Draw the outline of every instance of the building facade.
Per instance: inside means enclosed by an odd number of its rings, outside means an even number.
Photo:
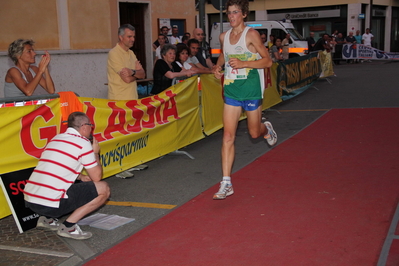
[[[339,0],[335,1],[325,0],[314,1],[306,0],[286,0],[282,1],[274,0],[250,0],[250,13],[247,21],[266,20],[290,20],[298,31],[305,37],[309,36],[309,32],[314,32],[317,39],[324,33],[330,34],[336,29],[345,36],[351,31],[355,33],[358,29],[363,34],[366,28],[370,28],[374,37],[373,46],[381,50],[393,52],[399,52],[399,0]],[[209,33],[213,23],[220,21],[220,12],[208,1],[205,9],[207,14],[206,19],[208,23],[207,29]],[[227,20],[224,14],[222,19]]]
[[[119,26],[126,23],[132,24],[136,29],[136,38],[133,50],[144,67],[148,78],[152,78],[153,58],[153,51],[152,44],[157,38],[161,25],[178,26],[180,35],[187,31],[192,32],[195,27],[196,10],[194,1],[178,0],[171,1],[157,0],[30,0],[4,0],[0,12],[0,97],[4,97],[3,87],[5,73],[14,64],[7,58],[7,50],[10,43],[19,38],[35,40],[35,48],[39,55],[47,49],[52,57],[50,69],[57,91],[75,91],[82,96],[102,98],[107,98],[107,77],[106,73],[107,53],[118,41],[117,31]],[[40,57],[36,57],[37,64]]]

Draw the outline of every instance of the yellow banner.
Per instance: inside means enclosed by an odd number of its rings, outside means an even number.
[[[33,105],[29,106],[12,107],[0,108],[0,117],[3,117],[0,121],[0,141],[2,148],[0,155],[0,174],[27,168],[35,167],[38,161],[38,158],[49,140],[60,131],[57,125],[61,125],[61,120],[59,104],[59,99],[55,99],[43,105],[37,106]],[[0,189],[0,219],[11,214],[4,192]]]
[[[224,104],[223,97],[223,92],[221,80],[215,78],[213,74],[206,74],[201,76],[201,94],[202,118],[205,135],[210,135],[218,130],[223,127],[223,108]]]
[[[95,125],[93,134],[100,143],[101,151],[100,159],[104,172],[104,177],[108,177],[117,173],[171,152],[204,138],[199,113],[199,103],[197,85],[197,78],[193,77],[172,87],[157,95],[138,100],[126,101],[111,101],[103,99],[87,98],[79,98],[84,104],[84,110]],[[66,125],[61,123],[60,100],[56,99],[41,106],[29,106],[0,108],[0,123],[2,150],[0,154],[0,174],[11,172],[26,168],[35,167],[46,144],[57,134],[65,131]],[[0,189],[0,218],[11,214],[3,193]]]
[[[80,98],[86,107],[86,113],[95,125],[93,134],[100,143],[101,149],[100,161],[103,167],[105,177],[113,175],[122,171],[164,155],[204,138],[200,121],[198,100],[197,79],[193,77],[169,88],[160,94],[138,100],[124,101],[111,101],[104,99]]]
[[[322,71],[320,77],[320,78],[324,78],[335,75],[334,74],[332,61],[332,57],[330,52],[323,51],[319,51],[319,57],[321,64]]]
[[[278,63],[273,63],[271,67],[270,68],[266,68],[264,72],[265,74],[265,88],[262,106],[262,110],[268,109],[269,108],[281,102],[282,100],[280,97],[277,86],[277,71]]]
[[[8,205],[8,203],[6,199],[2,189],[0,189],[0,219],[5,217],[11,215],[11,211]]]

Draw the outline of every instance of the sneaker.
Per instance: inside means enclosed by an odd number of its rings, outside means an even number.
[[[119,178],[126,179],[134,176],[134,174],[128,171],[124,171],[120,173],[115,175],[115,176]]]
[[[46,228],[54,231],[58,230],[59,226],[58,219],[52,218],[47,219],[45,216],[40,216],[37,222],[37,226],[35,227],[42,228]]]
[[[220,182],[220,187],[218,192],[214,194],[213,199],[224,199],[228,196],[232,195],[234,192],[232,185],[225,181],[221,181],[223,182]]]
[[[268,132],[264,137],[267,141],[267,142],[270,146],[274,146],[277,142],[277,135],[273,128],[272,124],[270,122],[266,121],[264,123],[268,131]]]
[[[131,172],[132,171],[139,171],[144,170],[148,168],[148,165],[142,164],[137,166],[136,166],[127,170],[127,171]]]
[[[58,229],[57,234],[60,236],[75,239],[80,240],[87,239],[93,236],[91,232],[85,232],[81,230],[78,224],[76,224],[73,226],[69,228],[68,228],[63,224],[61,224]]]

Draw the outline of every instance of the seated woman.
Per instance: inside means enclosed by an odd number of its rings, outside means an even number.
[[[273,62],[283,61],[283,58],[281,54],[280,49],[282,49],[282,42],[281,38],[276,38],[274,39],[274,43],[271,47],[269,51]]]
[[[185,77],[189,77],[194,73],[191,70],[183,69],[175,63],[176,53],[176,47],[171,44],[165,44],[161,50],[161,55],[163,59],[160,59],[156,61],[153,72],[154,84],[152,89],[151,94],[157,94],[163,91],[173,85],[172,83],[173,79],[178,78]]]
[[[36,53],[33,48],[34,42],[33,40],[19,39],[9,45],[8,52],[9,57],[12,59],[16,66],[9,69],[5,77],[4,93],[5,97],[31,96],[37,88],[39,84],[49,93],[51,94],[55,93],[55,89],[54,84],[48,69],[48,66],[50,62],[50,55],[47,51],[42,57],[38,67],[34,65]]]

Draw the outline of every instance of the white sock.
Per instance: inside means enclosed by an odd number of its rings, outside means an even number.
[[[224,176],[222,180],[223,181],[229,183],[227,184],[231,184],[231,177],[229,176]]]

